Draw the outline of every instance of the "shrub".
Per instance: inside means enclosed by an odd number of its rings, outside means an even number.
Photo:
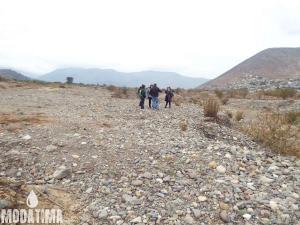
[[[221,99],[222,104],[225,105],[228,103],[229,99],[230,98],[225,97]]]
[[[277,89],[269,90],[264,92],[265,94],[266,95],[280,98],[285,99],[293,97],[297,94],[297,91],[295,89],[291,88],[275,88]]]
[[[247,88],[242,88],[240,89],[233,89],[228,91],[228,95],[232,98],[246,98],[249,93],[249,92]]]
[[[181,131],[186,131],[188,129],[188,125],[187,121],[181,121],[180,124]]]
[[[228,111],[225,112],[227,116],[231,119],[233,117],[232,112]]]
[[[216,90],[214,91],[216,96],[220,99],[224,98],[223,97],[223,92],[220,90]]]
[[[204,116],[206,117],[210,117],[217,118],[217,116],[219,109],[219,105],[217,101],[213,98],[209,98],[203,102],[203,106]]]
[[[285,117],[288,123],[291,124],[297,124],[300,119],[300,112],[296,112],[293,111],[285,113]]]
[[[275,152],[281,154],[285,154],[294,155],[300,158],[300,142],[299,144],[300,136],[300,132],[299,127],[293,125],[289,123],[285,115],[277,113],[266,113],[258,115],[257,120],[249,124],[248,126],[241,128],[244,131],[256,141],[260,143],[269,148]]]
[[[5,81],[7,81],[7,79],[3,77],[0,76],[0,82]]]
[[[236,121],[240,121],[240,120],[244,119],[244,112],[242,111],[237,111],[235,115],[235,119]]]

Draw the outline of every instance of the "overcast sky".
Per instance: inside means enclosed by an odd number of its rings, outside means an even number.
[[[219,75],[245,59],[266,48],[273,47],[300,47],[300,0],[144,0],[0,0],[0,66],[16,68],[37,73],[46,73],[56,68],[72,66],[111,68],[123,71],[157,70],[178,72],[185,75],[212,78]]]

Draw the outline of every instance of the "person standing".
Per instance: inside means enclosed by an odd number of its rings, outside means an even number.
[[[169,108],[171,108],[171,104],[173,96],[174,96],[173,91],[169,86],[165,92],[166,96],[165,94],[165,100],[166,102],[165,107],[166,109],[169,104]]]
[[[153,86],[150,91],[150,95],[152,96],[152,108],[158,110],[159,108],[159,92],[163,92],[157,87],[157,84],[153,84]]]
[[[140,100],[139,106],[142,108],[140,109],[144,109],[144,104],[146,96],[146,94],[145,85],[143,85],[138,89],[138,93]]]
[[[146,98],[148,98],[149,109],[150,108],[151,108],[152,95],[151,97],[150,92],[150,91],[153,86],[154,85],[149,85],[151,86],[147,88],[146,91]]]

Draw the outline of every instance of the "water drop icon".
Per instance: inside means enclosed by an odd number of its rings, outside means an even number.
[[[35,208],[38,204],[38,200],[37,196],[32,189],[27,198],[26,204],[27,202],[27,206],[31,208]]]

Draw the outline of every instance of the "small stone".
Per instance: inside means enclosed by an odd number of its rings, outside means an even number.
[[[221,220],[225,223],[228,223],[230,221],[227,211],[223,210],[220,212],[220,216]]]
[[[75,154],[71,156],[75,159],[79,159],[80,157],[81,156]]]
[[[142,222],[142,218],[140,216],[138,217],[137,217],[130,221],[130,223],[141,223]]]
[[[194,219],[189,215],[191,214],[187,214],[184,219],[185,224],[194,224],[195,223]]]
[[[225,158],[231,159],[231,154],[227,153],[225,154]]]
[[[278,209],[278,205],[277,202],[276,202],[272,200],[269,202],[269,204],[271,209],[275,211],[276,210]]]
[[[205,196],[198,196],[198,200],[201,202],[203,202],[207,200],[207,197]]]
[[[57,148],[58,147],[53,145],[49,145],[47,146],[46,147],[46,151],[47,151],[51,152],[56,150]]]
[[[273,182],[273,179],[271,179],[265,176],[260,176],[259,180],[263,183],[265,184]]]
[[[107,209],[103,209],[99,211],[98,216],[99,219],[103,219],[107,217],[108,215]]]
[[[129,204],[138,204],[140,203],[139,199],[135,196],[132,196],[127,194],[123,194],[122,197],[122,201]]]
[[[218,166],[217,165],[215,161],[212,161],[208,164],[209,168],[214,169]]]
[[[86,194],[87,192],[88,194],[92,192],[93,188],[91,187],[90,187],[86,190]]]
[[[64,167],[66,166],[61,166],[54,172],[53,177],[56,179],[60,179],[68,177],[72,176],[71,175],[71,169],[69,168]]]
[[[228,210],[229,209],[229,205],[225,203],[221,202],[219,204],[220,209],[224,210]]]
[[[132,183],[133,186],[141,186],[143,183],[143,181],[141,180],[133,180]]]
[[[31,138],[31,136],[29,135],[25,135],[21,138],[24,140],[30,140]]]
[[[201,214],[201,210],[193,208],[192,207],[192,211],[195,218],[200,218]]]
[[[197,173],[193,170],[189,170],[188,173],[189,178],[194,179],[198,178],[197,177]]]
[[[150,172],[146,172],[143,174],[141,174],[141,177],[144,178],[151,179],[152,178],[152,174]]]
[[[250,220],[251,219],[251,215],[249,214],[244,214],[243,217],[244,218],[247,220]]]
[[[225,173],[226,172],[226,168],[223,166],[221,165],[216,168],[219,173]]]
[[[13,203],[11,201],[4,199],[0,199],[0,209],[11,208],[13,207]]]

